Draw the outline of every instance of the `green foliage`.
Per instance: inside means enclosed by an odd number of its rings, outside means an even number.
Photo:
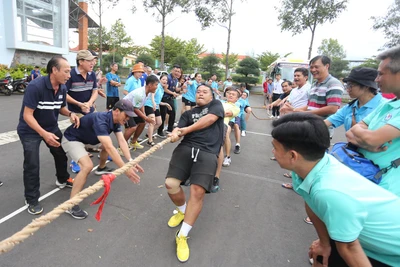
[[[266,71],[269,65],[279,58],[281,56],[277,53],[273,53],[269,51],[266,51],[257,56],[257,59],[260,63],[260,68],[264,71]]]
[[[34,66],[32,65],[19,64],[12,68],[8,68],[7,65],[1,65],[0,63],[0,79],[4,78],[5,77],[9,74],[13,79],[20,79],[25,77],[25,75],[30,75],[30,73],[34,68]],[[45,68],[40,68],[41,75],[47,75],[46,70]]]
[[[201,60],[201,69],[205,72],[210,74],[215,73],[220,69],[219,67],[220,59],[213,53],[211,53],[211,54],[205,57]]]
[[[111,63],[115,62],[119,64],[121,67],[121,64],[123,57],[121,54],[117,53],[115,53],[115,55],[112,53],[108,54],[103,56],[103,62],[102,64],[104,68],[108,68],[108,71],[110,71],[110,67]]]
[[[291,31],[293,35],[300,34],[309,28],[312,34],[308,56],[309,59],[311,55],[315,31],[317,26],[326,22],[332,23],[338,16],[342,12],[346,9],[347,0],[323,0],[325,1],[317,0],[283,0],[280,8],[276,8],[279,14],[278,18],[280,21],[279,25],[282,31]]]
[[[233,75],[233,81],[239,83],[246,83],[246,85],[248,84],[252,84],[256,85],[258,83],[259,79],[258,77],[251,77],[239,76],[235,75],[234,77]]]
[[[236,68],[238,60],[238,54],[232,53],[230,53],[228,57],[228,69],[231,69]],[[224,53],[222,53],[222,60],[221,60],[224,65],[226,61],[226,54]]]
[[[366,59],[366,61],[362,64],[357,67],[366,67],[371,68],[378,69],[378,67],[380,63],[381,62],[374,57]]]
[[[100,33],[100,28],[92,28],[88,29],[88,49],[95,51],[98,51],[100,47],[100,37],[99,39]],[[110,34],[107,30],[106,27],[102,26],[101,30],[102,38],[102,49],[105,51],[110,51],[112,46],[111,38]]]
[[[239,74],[241,74],[246,77],[250,75],[257,76],[257,78],[260,74],[259,64],[257,60],[253,58],[249,57],[248,57],[244,59],[239,63],[239,66],[236,71]]]
[[[140,61],[142,61],[146,66],[150,66],[151,68],[155,68],[155,59],[151,56],[153,55],[147,54],[143,54],[139,55],[136,59],[136,63]]]
[[[384,44],[384,48],[388,48],[396,46],[400,44],[400,0],[395,0],[395,2],[389,7],[386,15],[382,17],[371,17],[374,21],[373,30],[383,30],[385,37],[388,41],[388,42]]]
[[[204,45],[198,43],[198,40],[195,38],[190,39],[192,40],[186,41],[185,42],[184,51],[184,55],[189,61],[189,65],[188,70],[192,71],[196,68],[200,67],[200,61],[198,57],[198,56],[206,51],[204,47]]]
[[[188,58],[183,55],[179,55],[172,61],[174,66],[176,64],[181,66],[182,70],[186,73],[188,71],[190,71],[190,63]]]
[[[183,50],[184,52],[185,42],[178,38],[174,38],[170,36],[165,36],[165,52],[164,63],[168,64],[172,64],[173,59],[180,55]],[[161,58],[161,43],[162,39],[161,36],[157,36],[152,39],[152,40],[150,44],[150,53],[154,58],[159,59]]]
[[[349,62],[346,60],[345,60],[338,58],[333,58],[331,64],[329,71],[330,74],[339,79],[342,78],[346,77],[349,72]]]
[[[346,53],[342,45],[340,45],[337,39],[334,39],[330,38],[328,39],[323,39],[321,44],[318,48],[318,54],[327,56],[333,60],[334,59],[343,59],[346,57]]]

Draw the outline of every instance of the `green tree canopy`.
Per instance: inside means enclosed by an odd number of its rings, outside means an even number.
[[[100,47],[100,39],[99,41],[100,30],[101,28],[102,42],[102,49],[106,51],[110,50],[110,39],[109,33],[106,28],[104,26],[100,28],[89,28],[88,31],[88,49],[94,50],[95,51],[99,51]]]
[[[184,51],[185,46],[185,42],[178,38],[174,38],[170,36],[165,36],[165,44],[164,46],[165,48],[164,63],[168,64],[172,64],[173,59],[177,57],[179,55]],[[150,43],[150,52],[153,57],[157,59],[161,59],[161,47],[162,37],[160,36],[155,36]]]
[[[258,78],[260,74],[259,63],[256,59],[249,57],[248,57],[244,59],[239,63],[239,66],[236,71],[237,73],[242,75],[241,77],[235,76],[233,77],[234,81],[241,82],[248,84],[255,84],[258,82]]]
[[[365,62],[358,66],[359,67],[367,67],[371,68],[378,69],[378,67],[380,63],[380,61],[375,58],[377,57],[370,57],[372,58],[367,58]]]
[[[318,25],[322,25],[326,22],[333,22],[344,9],[345,11],[348,0],[323,0],[325,1],[317,0],[283,0],[280,8],[276,8],[279,14],[278,18],[280,21],[279,25],[282,31],[291,31],[294,35],[299,34],[308,29],[311,31],[311,39],[308,54],[308,59],[310,59],[312,54],[312,50],[316,28]]]
[[[281,56],[277,53],[273,53],[269,51],[266,51],[257,56],[257,58],[260,63],[260,68],[264,71],[266,71],[269,65],[279,58]]]
[[[220,59],[213,53],[211,53],[211,54],[205,57],[201,60],[201,69],[206,72],[210,74],[219,72],[219,67]]]
[[[238,54],[232,53],[230,53],[228,57],[228,68],[231,69],[236,68],[238,60]],[[222,53],[222,59],[221,61],[225,63],[226,63],[226,54],[224,53]]]
[[[190,65],[190,61],[189,60],[186,56],[182,55],[178,55],[177,57],[172,60],[174,66],[175,64],[180,66],[182,70],[186,73],[186,72],[191,71]]]
[[[382,17],[371,17],[374,21],[373,30],[383,30],[385,38],[389,41],[383,45],[387,48],[393,47],[400,44],[400,0],[395,0],[395,2],[389,7],[386,15]]]
[[[192,71],[196,68],[200,67],[200,61],[198,56],[206,51],[204,47],[204,45],[198,43],[198,41],[195,37],[190,40],[185,42],[184,48],[183,52],[185,56],[189,61],[189,65],[188,70]]]
[[[331,38],[329,39],[323,39],[321,44],[318,48],[318,54],[327,56],[331,58],[332,59],[343,59],[346,57],[346,53],[342,45],[340,45],[337,39],[333,39]]]
[[[139,55],[138,55],[136,59],[136,63],[140,62],[139,61],[143,62],[146,66],[150,66],[151,68],[155,68],[155,59],[151,56],[153,55],[147,54],[141,54]]]

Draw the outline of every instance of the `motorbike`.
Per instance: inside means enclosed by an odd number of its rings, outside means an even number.
[[[14,90],[13,86],[12,85],[12,77],[8,76],[6,78],[2,79],[0,79],[0,93],[7,95],[5,96],[10,96]]]
[[[12,81],[13,91],[18,92],[23,94],[25,91],[29,83],[27,81],[27,75],[25,78],[17,79]]]

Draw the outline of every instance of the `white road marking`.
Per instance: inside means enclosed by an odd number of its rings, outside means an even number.
[[[1,224],[12,218],[22,212],[28,208],[28,205],[24,205],[24,206],[20,208],[6,216],[1,219],[0,220],[0,224]],[[60,188],[57,188],[47,193],[39,198],[39,202],[43,200],[57,192],[60,191]],[[61,121],[65,123],[61,125],[59,121],[59,128],[66,126],[64,129],[68,127],[71,124],[69,120],[65,120],[68,121],[68,125],[66,125],[65,121]],[[94,166],[91,172],[92,172],[97,169],[97,167],[100,165],[95,165],[97,166]],[[141,144],[147,141],[149,139],[147,138],[142,141],[138,144]],[[107,159],[106,163],[110,162]],[[16,141],[20,139],[18,137],[18,139]]]
[[[271,134],[261,133],[256,132],[246,131],[246,135],[248,133],[253,134],[267,136],[271,137],[272,135]]]
[[[12,131],[6,132],[3,133],[0,133],[0,145],[3,145],[18,141],[19,141],[19,137],[16,130]],[[65,120],[63,120],[58,122],[59,127],[60,131],[66,129],[69,125],[70,127],[71,123],[69,119]]]

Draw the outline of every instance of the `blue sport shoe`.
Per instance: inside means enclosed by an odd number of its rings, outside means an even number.
[[[112,161],[112,159],[109,155],[107,159],[108,161]],[[100,154],[99,153],[98,158],[100,158]]]
[[[72,160],[70,164],[70,167],[73,173],[78,173],[80,171],[80,167],[76,162]]]

